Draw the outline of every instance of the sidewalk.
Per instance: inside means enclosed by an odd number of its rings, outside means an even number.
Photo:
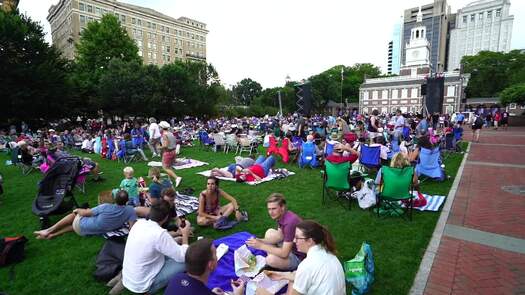
[[[457,188],[453,187],[449,196],[452,204],[445,204],[440,221],[437,226],[419,270],[410,294],[525,294],[525,127],[514,127],[504,131],[481,130],[480,143],[472,143],[466,160],[462,166],[463,170]],[[468,126],[465,131],[465,139],[470,141],[471,133]]]

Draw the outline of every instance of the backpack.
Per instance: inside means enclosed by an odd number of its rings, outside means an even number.
[[[482,121],[481,117],[478,116],[475,120],[473,126],[474,126],[478,128],[482,127],[483,123],[483,119]]]
[[[12,237],[0,238],[0,267],[15,263],[20,262],[25,258],[25,243],[29,240],[24,236],[20,236],[16,237]]]

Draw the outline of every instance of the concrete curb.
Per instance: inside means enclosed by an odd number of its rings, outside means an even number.
[[[412,286],[409,292],[410,295],[420,295],[424,293],[426,286],[435,257],[441,241],[450,212],[463,172],[471,147],[470,141],[454,181],[450,190],[436,226],[431,239],[428,245],[415,278]]]

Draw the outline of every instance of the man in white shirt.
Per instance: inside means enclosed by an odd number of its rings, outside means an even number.
[[[158,152],[157,147],[160,143],[161,136],[160,129],[157,123],[156,124],[156,119],[152,117],[152,118],[149,119],[150,124],[148,129],[149,139],[149,146],[153,156],[151,157],[160,156],[160,153]]]
[[[404,127],[405,127],[405,119],[402,114],[401,111],[402,110],[397,110],[396,113],[394,130],[394,134],[393,134],[395,138],[399,138],[402,136]]]
[[[180,228],[182,235],[182,246],[176,243],[167,231],[160,226],[169,219],[170,206],[165,200],[160,203],[152,206],[149,215],[149,219],[142,219],[136,222],[130,231],[127,241],[125,249],[122,273],[122,284],[129,290],[135,293],[146,293],[153,294],[167,285],[171,277],[180,272],[185,271],[185,254],[188,247],[188,236],[190,229],[190,223],[185,220],[185,226]]]
[[[93,145],[92,140],[90,135],[87,135],[83,141],[81,146],[81,150],[84,152],[89,153],[93,153]]]

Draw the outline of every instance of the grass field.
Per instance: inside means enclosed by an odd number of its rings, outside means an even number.
[[[256,186],[227,182],[221,182],[221,188],[237,198],[242,208],[248,211],[250,220],[224,232],[197,227],[196,236],[202,236],[216,238],[240,231],[248,231],[258,236],[263,235],[266,229],[275,225],[266,212],[265,198],[271,193],[280,192],[286,196],[290,209],[306,219],[315,219],[329,228],[335,238],[340,260],[345,261],[353,258],[364,240],[371,244],[375,259],[376,273],[372,294],[406,294],[410,288],[421,259],[440,213],[415,211],[412,222],[399,218],[379,218],[371,212],[362,210],[354,203],[350,212],[334,201],[321,205],[322,182],[319,169],[299,169],[296,164],[286,165],[278,162],[277,166],[294,171],[296,175]],[[4,177],[5,194],[0,197],[0,236],[25,235],[29,240],[26,246],[26,260],[12,268],[0,268],[0,291],[11,295],[26,294],[106,294],[110,290],[102,283],[95,281],[92,275],[95,269],[95,258],[105,240],[100,237],[80,237],[73,233],[69,233],[52,240],[36,240],[31,233],[39,228],[38,218],[31,213],[31,206],[37,191],[37,182],[43,177],[38,171],[23,177],[20,169],[3,164],[9,157],[3,152],[0,156],[0,172]],[[197,193],[205,188],[205,178],[195,172],[223,166],[233,161],[233,153],[228,154],[205,151],[198,147],[183,149],[182,156],[194,158],[212,164],[176,172],[184,178],[179,188],[193,187]],[[75,190],[75,196],[79,204],[88,201],[91,207],[96,205],[98,192],[117,187],[122,179],[122,168],[126,165],[115,161],[102,160],[94,156],[104,172],[105,181],[97,183],[88,181],[85,195]],[[452,178],[440,183],[427,181],[422,184],[421,191],[428,194],[447,195],[462,159],[463,154],[453,154],[445,160],[447,174]],[[146,176],[148,168],[144,162],[132,163],[136,176]],[[195,225],[195,213],[187,218]],[[56,222],[59,217],[54,217],[51,222]]]

